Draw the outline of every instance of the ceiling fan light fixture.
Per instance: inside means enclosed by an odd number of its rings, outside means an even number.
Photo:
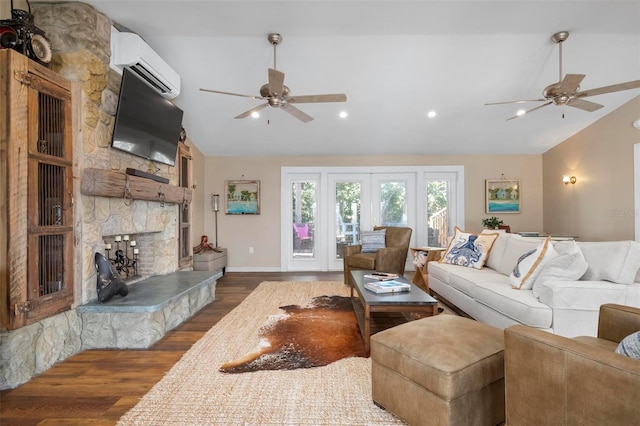
[[[292,104],[307,103],[336,102],[346,102],[347,98],[345,94],[341,93],[312,95],[305,95],[291,96],[289,88],[284,83],[285,74],[277,70],[276,63],[276,46],[282,42],[282,36],[277,33],[272,33],[268,35],[268,42],[273,45],[274,61],[273,68],[268,68],[268,83],[262,85],[259,90],[260,96],[255,96],[202,88],[199,90],[219,94],[236,96],[266,101],[266,102],[236,116],[235,119],[242,119],[250,116],[255,117],[254,113],[264,108],[269,106],[283,110],[297,119],[305,123],[313,120],[313,118],[296,107]]]
[[[552,35],[551,40],[559,46],[559,73],[558,82],[545,87],[542,93],[544,97],[537,99],[533,99],[499,102],[486,103],[485,105],[498,105],[518,103],[539,102],[544,102],[543,104],[527,110],[527,114],[534,111],[553,104],[562,107],[567,106],[590,112],[596,111],[604,107],[603,105],[583,99],[587,97],[633,89],[640,88],[640,79],[582,91],[580,85],[586,74],[566,74],[563,78],[562,65],[562,45],[569,35],[569,31],[560,31]],[[517,115],[507,118],[507,122],[522,115],[519,111]],[[564,119],[564,111],[562,115]]]

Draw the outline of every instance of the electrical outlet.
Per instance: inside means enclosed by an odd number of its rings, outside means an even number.
[[[254,247],[249,247],[249,254],[253,254],[254,252]]]

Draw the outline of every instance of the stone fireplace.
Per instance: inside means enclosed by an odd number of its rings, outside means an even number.
[[[53,50],[52,70],[74,83],[73,103],[74,153],[74,236],[75,264],[73,289],[74,297],[73,309],[10,332],[0,332],[0,389],[15,387],[77,352],[87,348],[83,335],[90,321],[78,312],[79,308],[97,300],[95,258],[95,252],[105,253],[105,245],[116,235],[135,235],[140,254],[138,271],[141,277],[169,274],[179,269],[178,250],[178,214],[181,204],[81,194],[80,188],[84,170],[88,168],[124,173],[127,168],[147,171],[150,167],[149,161],[110,148],[121,77],[109,67],[111,20],[88,5],[76,2],[63,3],[36,3],[32,8],[36,25],[45,31]],[[177,168],[157,164],[157,174],[169,179],[171,185],[178,184]],[[198,291],[203,294],[191,306],[200,307],[212,299],[210,285]],[[95,317],[102,329],[108,327],[100,317]],[[186,309],[181,312],[186,316],[194,312]],[[175,326],[171,321],[164,328]],[[171,304],[166,309],[176,310]]]

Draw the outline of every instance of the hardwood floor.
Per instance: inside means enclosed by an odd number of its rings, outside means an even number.
[[[147,350],[90,350],[79,353],[54,366],[22,386],[0,392],[0,422],[3,426],[14,425],[113,425],[149,391],[200,337],[236,306],[263,281],[343,281],[342,272],[303,272],[299,273],[228,273],[218,281],[216,289],[216,300],[178,327],[166,334],[164,338]]]

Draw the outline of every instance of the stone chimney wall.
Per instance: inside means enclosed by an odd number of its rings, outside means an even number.
[[[79,84],[82,92],[80,111],[79,127],[81,138],[74,153],[77,166],[75,178],[79,180],[85,167],[124,172],[128,167],[148,172],[151,165],[147,160],[110,148],[117,106],[121,76],[109,67],[111,20],[87,4],[70,2],[50,4],[42,3],[33,6],[36,25],[44,31],[51,43],[53,51],[52,69],[66,78]],[[122,199],[80,195],[81,202],[76,204],[79,231],[76,257],[81,260],[80,283],[77,287],[76,302],[81,305],[96,298],[96,278],[93,258],[96,250],[104,254],[104,236],[132,234],[145,235],[144,247],[140,247],[141,274],[145,276],[167,274],[178,269],[178,243],[177,236],[178,206],[171,204],[161,206],[159,202],[136,200],[129,202]],[[152,164],[159,168],[156,174],[169,178],[171,184],[177,184],[178,178],[176,168],[157,163]]]
[[[105,253],[105,239],[117,235],[136,235],[140,251],[140,276],[161,275],[178,270],[178,239],[177,226],[179,206],[152,201],[132,200],[81,195],[80,184],[84,168],[94,168],[123,172],[128,168],[148,171],[149,161],[110,148],[121,76],[109,68],[111,20],[84,3],[71,2],[66,3],[33,3],[32,8],[36,25],[45,32],[52,45],[53,52],[52,69],[75,83],[73,125],[75,133],[74,143],[75,255],[75,279],[74,288],[75,306],[82,305],[97,298],[94,256],[96,252]],[[85,326],[76,308],[9,332],[0,332],[0,390],[15,387],[83,349],[82,333]],[[157,174],[169,178],[171,184],[177,184],[177,168],[159,164]]]

